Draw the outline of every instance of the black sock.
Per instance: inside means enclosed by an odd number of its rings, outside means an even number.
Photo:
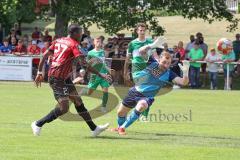
[[[76,104],[75,107],[78,113],[85,121],[91,130],[94,131],[96,128],[97,127],[94,122],[93,122],[91,117],[89,113],[85,107],[83,103],[82,104],[78,106]]]
[[[51,111],[51,112],[41,119],[36,122],[36,124],[38,127],[42,127],[45,123],[50,123],[51,122],[61,115],[62,115],[62,113],[60,109],[61,108],[56,107],[56,108]]]

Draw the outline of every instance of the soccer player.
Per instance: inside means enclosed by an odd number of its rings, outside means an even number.
[[[45,123],[49,123],[56,119],[60,116],[68,112],[69,108],[69,99],[73,102],[78,113],[85,121],[89,127],[92,132],[92,136],[97,136],[103,131],[108,128],[109,124],[108,123],[102,126],[98,126],[93,122],[89,113],[85,107],[80,96],[79,96],[77,91],[70,78],[72,70],[72,66],[73,60],[77,59],[82,65],[86,65],[89,71],[94,73],[103,78],[108,80],[112,80],[108,75],[98,72],[89,65],[84,59],[81,52],[79,50],[79,44],[78,42],[81,36],[82,29],[76,24],[71,24],[68,28],[68,32],[69,36],[57,39],[53,43],[44,54],[44,55],[39,65],[38,72],[35,82],[37,87],[40,86],[43,79],[42,72],[43,65],[48,56],[52,55],[52,62],[49,71],[49,84],[53,91],[55,99],[56,99],[59,105],[55,108],[48,114],[44,117],[36,121],[31,123],[32,130],[34,135],[39,136],[42,127]]]
[[[127,128],[138,119],[142,112],[151,106],[154,100],[154,97],[158,92],[162,88],[166,85],[172,82],[179,85],[187,85],[189,80],[188,81],[189,62],[184,60],[183,65],[179,64],[179,66],[183,73],[183,78],[179,77],[173,72],[169,68],[171,64],[172,58],[170,53],[164,51],[160,56],[156,63],[154,62],[148,66],[143,70],[139,72],[135,75],[135,86],[130,89],[127,96],[124,99],[117,112],[118,116],[117,122],[119,127],[111,130],[116,131],[121,135],[126,135],[125,129]],[[127,118],[126,116],[128,112],[132,109],[134,109]]]
[[[130,82],[130,74],[128,68],[129,68],[129,64],[132,64],[132,68],[131,72],[134,83],[135,81],[135,77],[138,72],[141,71],[147,67],[147,64],[150,56],[152,56],[155,58],[159,57],[158,56],[156,52],[148,49],[153,48],[161,47],[165,41],[166,40],[162,37],[158,38],[155,42],[154,45],[152,39],[146,38],[145,33],[147,28],[145,24],[143,23],[138,23],[136,27],[136,30],[138,37],[129,43],[128,50],[126,58],[124,68],[124,72],[125,78],[124,80],[126,84],[129,80]],[[147,117],[149,110],[147,110],[142,114],[146,117]],[[145,54],[145,53],[147,50],[149,54]],[[131,62],[130,60],[131,58]]]
[[[87,92],[87,96],[88,95],[91,95],[96,89],[99,85],[102,87],[103,95],[102,100],[102,104],[101,111],[103,112],[107,112],[106,105],[107,105],[108,97],[108,89],[110,85],[108,81],[97,75],[93,73],[94,74],[91,74],[89,83],[88,84],[88,90],[86,91],[83,91],[82,94],[86,94],[86,93],[83,92]],[[105,53],[103,49],[102,50],[102,45],[103,41],[102,41],[101,37],[96,37],[94,40],[94,49],[88,52],[87,59],[87,61],[90,61],[95,58],[101,59],[103,66],[102,67],[97,69],[100,73],[107,74],[111,74],[111,70],[106,66],[105,59]]]

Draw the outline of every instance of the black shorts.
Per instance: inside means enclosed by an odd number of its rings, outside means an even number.
[[[127,96],[123,99],[122,104],[127,107],[130,108],[135,108],[136,104],[137,106],[138,101],[143,100],[145,100],[147,103],[149,108],[151,106],[154,101],[154,98],[147,97],[142,94],[141,93],[137,91],[135,87],[131,87],[133,88],[130,88]]]
[[[53,77],[49,77],[49,83],[51,88],[52,88],[54,95],[55,99],[58,100],[60,98],[69,97],[69,94],[73,92],[73,91],[77,91],[71,79],[69,78],[65,80]]]

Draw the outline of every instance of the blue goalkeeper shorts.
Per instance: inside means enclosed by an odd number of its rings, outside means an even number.
[[[135,87],[131,87],[133,88],[130,88],[127,96],[123,99],[122,104],[127,107],[130,108],[135,108],[136,104],[137,106],[138,101],[143,100],[145,100],[147,103],[149,108],[151,106],[154,101],[154,98],[151,97],[151,98],[145,96],[141,93],[137,91]]]

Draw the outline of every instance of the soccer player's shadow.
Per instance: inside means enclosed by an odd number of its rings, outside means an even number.
[[[113,110],[118,106],[119,102],[119,98],[115,95],[113,93],[109,92],[108,95],[109,96],[108,99],[109,99],[107,104],[106,107],[107,108],[106,112],[102,112],[101,109],[102,106],[100,101],[100,104],[94,104],[95,106],[96,107],[88,111],[91,116],[92,119],[95,119],[103,116],[106,114],[107,114]],[[79,114],[75,113],[69,112],[63,115],[58,118],[64,121],[85,121]],[[102,100],[103,91],[101,90],[96,90],[90,95],[80,95],[82,98],[87,97],[94,98],[94,102],[96,98],[97,99]],[[78,92],[79,93],[80,93],[82,89],[88,89],[84,87],[77,86],[76,88]],[[73,105],[70,101],[70,106]],[[84,100],[83,98],[83,103],[85,103]]]

